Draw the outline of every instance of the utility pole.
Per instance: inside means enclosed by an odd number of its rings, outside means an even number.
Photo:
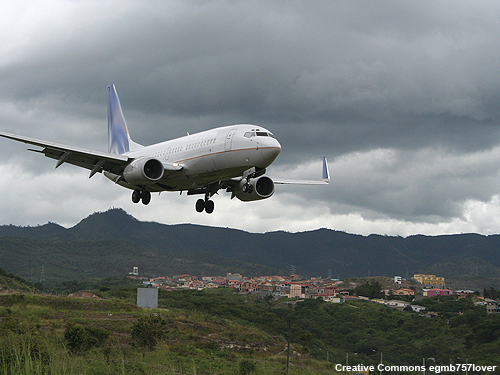
[[[290,349],[290,345],[291,327],[291,320],[289,320],[288,328],[287,345],[287,351],[286,370],[286,374],[288,375],[289,373],[289,365]]]

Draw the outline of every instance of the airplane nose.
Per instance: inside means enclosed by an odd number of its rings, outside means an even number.
[[[279,142],[274,138],[267,138],[265,142],[263,142],[261,150],[263,156],[265,160],[266,164],[270,164],[276,159],[279,154],[281,150],[281,146]]]

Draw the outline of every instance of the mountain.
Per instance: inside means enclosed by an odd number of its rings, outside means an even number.
[[[298,233],[276,232],[261,234],[232,229],[209,227],[189,224],[171,225],[140,221],[120,209],[111,209],[105,212],[94,213],[73,227],[67,229],[53,223],[32,227],[0,226],[0,266],[25,278],[34,274],[39,275],[41,265],[45,265],[46,277],[68,278],[83,277],[106,277],[129,272],[133,266],[140,266],[140,271],[151,275],[186,273],[211,275],[238,272],[250,275],[261,273],[277,273],[288,274],[291,266],[295,266],[298,273],[308,276],[324,276],[345,277],[409,275],[435,270],[440,276],[448,277],[467,276],[500,278],[500,235],[461,234],[457,235],[399,237],[375,235],[364,236],[326,229]]]

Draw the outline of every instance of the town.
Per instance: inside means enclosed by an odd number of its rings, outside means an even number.
[[[433,275],[415,274],[409,281],[400,276],[389,277],[373,277],[341,280],[330,278],[312,278],[305,280],[300,275],[280,276],[262,276],[249,278],[237,273],[229,273],[225,276],[205,276],[199,277],[185,274],[169,277],[165,276],[150,278],[143,276],[139,276],[138,267],[134,267],[128,277],[142,281],[144,287],[150,287],[168,291],[183,290],[201,290],[217,288],[231,288],[242,294],[258,294],[275,298],[302,299],[321,299],[326,302],[335,303],[342,303],[352,300],[367,300],[404,311],[425,312],[426,308],[417,304],[420,299],[438,296],[458,296],[458,298],[472,298],[476,306],[484,306],[489,314],[500,313],[500,301],[488,298],[472,290],[452,290],[446,288],[444,278]],[[359,291],[357,287],[370,284],[378,289],[378,294],[371,296]]]

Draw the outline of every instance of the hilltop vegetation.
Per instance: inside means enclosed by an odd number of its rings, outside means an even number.
[[[9,273],[3,269],[0,268],[0,292],[13,291],[31,291],[32,287],[24,280],[18,276],[12,273]]]
[[[104,278],[126,274],[137,265],[141,273],[151,276],[159,276],[186,273],[194,275],[223,275],[228,272],[237,272],[248,276],[280,274],[287,274],[293,264],[298,273],[305,276],[325,276],[329,274],[343,278],[347,277],[409,275],[416,273],[434,273],[454,281],[453,287],[468,288],[459,281],[464,279],[478,290],[490,287],[500,287],[500,235],[485,236],[473,234],[397,237],[376,235],[362,236],[326,229],[300,233],[273,232],[262,234],[224,228],[214,228],[195,225],[167,225],[139,221],[120,209],[113,209],[106,212],[93,214],[71,228],[66,229],[53,223],[35,227],[0,226],[0,256],[3,268],[33,282],[39,279],[40,269],[44,264],[46,280],[69,280],[93,277]]]

